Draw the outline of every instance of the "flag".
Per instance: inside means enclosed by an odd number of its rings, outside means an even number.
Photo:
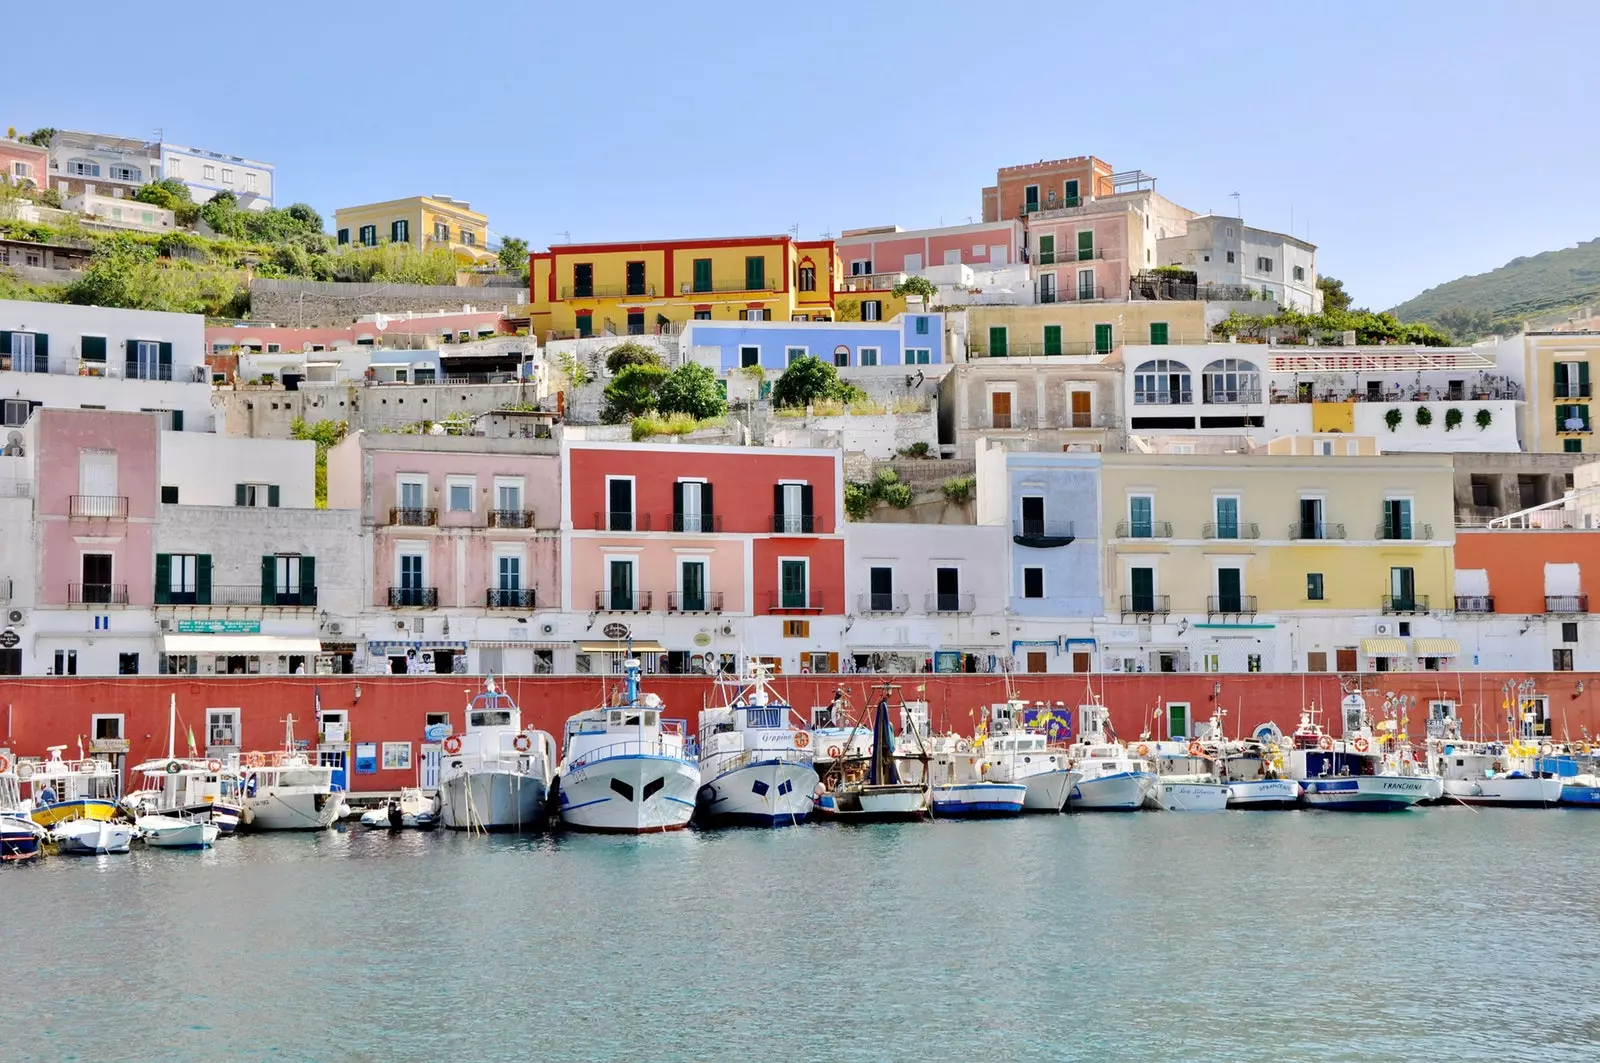
[[[188,741],[189,755],[192,758],[197,756],[197,750],[195,738],[192,727],[192,724],[188,728],[187,739]]]

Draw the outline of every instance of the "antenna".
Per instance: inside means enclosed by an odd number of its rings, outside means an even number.
[[[1235,216],[1242,220],[1241,194],[1237,192],[1228,194],[1235,202]]]
[[[563,242],[569,244],[571,243],[571,235],[570,231],[559,231],[555,235],[563,237]]]
[[[799,237],[800,223],[796,222],[790,227],[788,231],[794,239],[798,240]]]

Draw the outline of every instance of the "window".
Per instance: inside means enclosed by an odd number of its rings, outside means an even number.
[[[516,592],[522,590],[521,575],[521,564],[522,558],[516,554],[502,554],[496,558],[496,569],[497,589],[502,592]]]
[[[1041,234],[1038,239],[1037,265],[1051,265],[1055,263],[1055,239],[1053,235],[1047,234]]]
[[[767,311],[763,308],[747,308],[739,311],[739,320],[760,321],[767,319]]]
[[[1258,272],[1269,274],[1273,271],[1273,259],[1265,257],[1258,256],[1256,260],[1256,267]]]
[[[474,495],[474,482],[469,479],[451,479],[448,483],[448,507],[450,512],[459,513],[471,513],[473,509]]]
[[[1323,573],[1307,573],[1307,586],[1306,595],[1308,600],[1315,601],[1325,601]]]
[[[1056,282],[1056,275],[1052,273],[1045,273],[1038,277],[1038,302],[1042,304],[1050,304],[1058,301]]]
[[[1413,538],[1412,505],[1410,499],[1385,499],[1383,506],[1383,518],[1381,539],[1408,540]]]
[[[786,353],[785,364],[788,365],[792,364],[799,359],[807,355],[807,349],[803,347],[786,347]]]
[[[914,319],[915,323],[914,330],[917,335],[928,335],[930,332],[929,318],[920,316]]]
[[[161,490],[161,504],[177,504],[179,501],[179,487],[176,485],[162,485]]]
[[[810,632],[810,622],[806,620],[785,620],[783,626],[783,638],[809,638]]]
[[[1218,611],[1224,613],[1240,613],[1243,609],[1243,572],[1240,568],[1227,567],[1216,569],[1216,586],[1218,601]]]
[[[1087,301],[1094,300],[1099,297],[1095,282],[1095,273],[1093,269],[1080,269],[1078,273],[1078,288],[1077,297],[1079,301]]]
[[[1293,276],[1294,280],[1302,282],[1305,280],[1305,272],[1304,267],[1298,265],[1293,267]]]
[[[1023,598],[1028,599],[1042,599],[1044,595],[1044,569],[1040,567],[1024,567],[1023,572]]]
[[[1583,444],[1581,439],[1569,438],[1562,440],[1563,452],[1568,453],[1582,453]]]
[[[214,181],[216,178],[216,168],[210,164],[203,164],[202,171],[203,179],[207,181]]]
[[[1559,404],[1555,407],[1556,413],[1556,426],[1558,432],[1590,432],[1589,407],[1585,404]]]
[[[1149,344],[1154,345],[1168,345],[1168,322],[1152,322],[1149,326]]]
[[[697,309],[693,311],[693,320],[712,320],[712,312],[708,309]]]
[[[1065,207],[1075,207],[1081,204],[1080,189],[1080,183],[1076,178],[1064,182]]]
[[[692,271],[692,291],[698,293],[708,293],[713,291],[712,259],[708,258],[698,258],[693,260]]]
[[[905,353],[905,365],[926,365],[931,363],[931,350],[926,348],[908,348]]]
[[[759,366],[760,362],[760,351],[759,347],[753,346],[742,346],[739,348],[740,354],[740,364],[741,368],[745,368]]]
[[[177,554],[156,554],[154,595],[156,604],[210,604],[211,560],[210,555]]]
[[[1415,591],[1414,570],[1409,567],[1392,567],[1390,593],[1392,607],[1399,611],[1410,612],[1415,611],[1417,601]]]
[[[873,270],[871,260],[852,260],[851,265],[851,276],[868,276],[872,274]]]
[[[256,190],[257,175],[253,172],[246,173],[245,181],[247,190],[252,191]]]
[[[781,607],[787,609],[810,607],[808,580],[808,561],[804,559],[781,559],[779,575]]]
[[[833,362],[836,367],[846,367],[850,365],[850,348],[846,345],[840,345],[834,350],[833,357]]]
[[[448,223],[435,221],[433,228],[435,240],[445,242],[449,241],[450,237],[450,228]]]
[[[117,165],[111,165],[107,176],[112,180],[136,183],[142,181],[141,172],[139,168]]]
[[[935,572],[935,596],[934,611],[941,613],[957,613],[962,612],[959,569],[952,567],[936,567]]]
[[[523,508],[522,503],[522,481],[497,481],[495,488],[496,493],[495,502],[495,509],[502,514],[515,514],[520,516]]]
[[[593,265],[589,263],[575,263],[573,267],[573,279],[571,293],[572,298],[584,299],[593,297]]]
[[[1155,569],[1148,567],[1133,567],[1129,569],[1130,611],[1140,613],[1153,613],[1155,609],[1154,577]]]
[[[98,163],[88,160],[72,160],[68,166],[69,173],[74,176],[89,177],[100,177],[100,167]]]
[[[882,300],[862,300],[861,305],[862,320],[870,322],[882,320]]]
[[[1219,496],[1214,499],[1216,521],[1214,537],[1218,539],[1236,539],[1240,538],[1239,515],[1239,498],[1229,496]]]
[[[224,167],[221,172],[221,179],[224,184],[232,184],[234,180],[234,171],[230,168]]]
[[[1210,362],[1203,371],[1202,378],[1203,393],[1202,402],[1212,404],[1256,403],[1260,401],[1260,372],[1255,364],[1246,360],[1229,358]]]
[[[474,230],[461,229],[459,233],[460,237],[460,242],[468,246],[476,246],[476,235]]]
[[[1080,388],[1069,391],[1070,420],[1070,428],[1088,428],[1093,426],[1093,404],[1092,391]]]
[[[409,221],[405,219],[399,219],[391,222],[391,242],[399,244],[409,242]]]
[[[1589,365],[1587,361],[1573,362],[1558,362],[1553,363],[1554,393],[1555,398],[1577,398],[1590,396]]]
[[[139,675],[139,656],[137,652],[130,653],[126,652],[119,654],[118,675]]]
[[[270,560],[272,577],[271,594],[264,597],[264,604],[284,606],[307,606],[315,604],[314,559],[297,554],[277,554],[263,560]]]
[[[59,676],[77,676],[77,653],[75,649],[56,650],[54,654],[54,664],[52,674]]]
[[[1235,264],[1235,252],[1231,250],[1226,252],[1226,262],[1229,264]]]
[[[634,512],[634,480],[626,477],[607,477],[606,485],[608,510],[605,528],[612,531],[631,531],[635,529]]]
[[[350,242],[350,232],[348,226],[337,230],[336,242],[340,245],[348,245]]]
[[[627,322],[626,326],[628,335],[643,335],[645,331],[645,315],[643,311],[629,311],[627,315]]]
[[[766,289],[765,270],[765,258],[761,256],[747,256],[745,262],[745,289],[749,291],[759,291]]]
[[[879,363],[879,349],[875,347],[861,347],[858,352],[859,358],[859,365],[865,367],[877,366]]]
[[[887,566],[876,566],[869,569],[869,597],[867,611],[878,613],[895,612],[893,596],[893,569]]]
[[[1187,367],[1182,363],[1165,359],[1142,363],[1134,372],[1134,400],[1136,405],[1165,404],[1186,404],[1192,402],[1191,378]]]
[[[395,604],[403,606],[424,605],[425,557],[420,553],[402,553],[398,556],[400,595]]]
[[[1008,352],[1008,331],[1006,326],[990,326],[988,336],[988,356],[993,357],[1006,357]]]
[[[1028,212],[1036,212],[1039,208],[1039,186],[1035,185],[1027,185],[1024,190],[1024,209]]]
[[[12,371],[21,372],[48,373],[48,333],[6,332],[0,331],[0,353],[10,352]]]
[[[371,247],[377,246],[377,230],[375,225],[365,225],[360,227],[359,232],[359,241],[362,246]]]
[[[258,484],[235,484],[235,505],[243,507],[278,507],[280,503],[280,490],[278,485]],[[416,508],[421,508],[420,503]]]
[[[630,261],[625,263],[625,294],[629,296],[641,296],[646,294],[646,263],[642,261]]]
[[[1084,262],[1096,258],[1094,243],[1094,232],[1090,231],[1081,231],[1077,233],[1077,246],[1078,250],[1077,259]]]
[[[1562,642],[1573,643],[1579,642],[1578,629],[1578,624],[1575,622],[1562,622],[1561,627]]]
[[[680,562],[679,573],[679,609],[684,612],[706,612],[708,603],[706,571],[708,562],[698,559],[686,559]]]
[[[1553,671],[1573,671],[1573,652],[1571,648],[1554,648],[1553,653]]]
[[[1153,496],[1135,495],[1129,498],[1129,536],[1136,538],[1150,538],[1154,536],[1153,508]]]
[[[798,290],[802,292],[814,292],[816,288],[816,268],[812,266],[800,266],[798,273]]]

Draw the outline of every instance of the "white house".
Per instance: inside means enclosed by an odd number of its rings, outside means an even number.
[[[242,208],[254,210],[265,210],[274,206],[275,169],[271,164],[199,148],[161,142],[156,145],[162,176],[181,181],[188,187],[195,202],[205,203],[223,191],[234,192]]]
[[[1321,311],[1322,296],[1316,285],[1315,245],[1289,235],[1246,226],[1240,218],[1206,215],[1188,219],[1186,232],[1157,240],[1158,263],[1194,271],[1199,285],[1247,289],[1281,305],[1305,312]]]

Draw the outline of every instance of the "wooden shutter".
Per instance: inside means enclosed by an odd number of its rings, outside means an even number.
[[[827,657],[828,662],[827,669],[829,674],[837,674],[839,671],[839,654],[835,652],[828,652]]]
[[[801,487],[801,497],[802,531],[809,532],[816,530],[813,518],[814,513],[813,506],[813,487],[808,484]]]
[[[0,354],[11,354],[11,331],[0,330]]]
[[[713,503],[712,484],[708,481],[701,484],[701,505],[702,531],[715,531],[714,522],[715,509]]]
[[[305,606],[314,606],[316,602],[316,589],[315,560],[314,556],[305,555],[300,557],[299,563],[300,585],[300,605]]]
[[[774,531],[781,527],[781,521],[784,516],[784,486],[781,482],[774,485],[774,504],[773,511],[775,519]]]
[[[235,505],[240,507],[247,505],[247,485],[243,484],[236,484],[235,499]]]
[[[280,489],[279,485],[274,484],[268,486],[268,506],[274,508],[279,507],[280,501]]]
[[[171,554],[157,553],[155,560],[155,576],[154,599],[155,604],[166,604],[170,603],[171,563]]]
[[[137,340],[130,339],[124,341],[125,376],[131,379],[137,377],[138,370],[137,353]]]
[[[197,555],[196,574],[196,600],[198,604],[207,605],[211,604],[212,578],[212,559],[210,554]]]
[[[49,373],[48,356],[48,335],[43,333],[37,333],[34,338],[35,348],[35,358],[34,373]]]
[[[673,531],[682,531],[684,527],[683,498],[683,484],[680,480],[673,483]]]
[[[1556,397],[1566,397],[1568,385],[1568,364],[1558,361],[1553,365],[1554,375],[1554,389]]]
[[[1061,325],[1046,325],[1044,329],[1044,354],[1049,355],[1058,355],[1062,354],[1061,337]]]
[[[1166,345],[1168,342],[1168,323],[1164,322],[1152,322],[1149,327],[1151,345]]]
[[[276,568],[276,555],[263,555],[261,570],[261,604],[266,605],[276,604],[276,588],[275,584]]]
[[[159,347],[158,358],[159,370],[157,379],[168,380],[172,379],[173,351],[173,344],[169,342],[160,342]]]
[[[1589,363],[1585,361],[1578,363],[1578,373],[1579,395],[1581,398],[1587,396],[1589,392]]]

